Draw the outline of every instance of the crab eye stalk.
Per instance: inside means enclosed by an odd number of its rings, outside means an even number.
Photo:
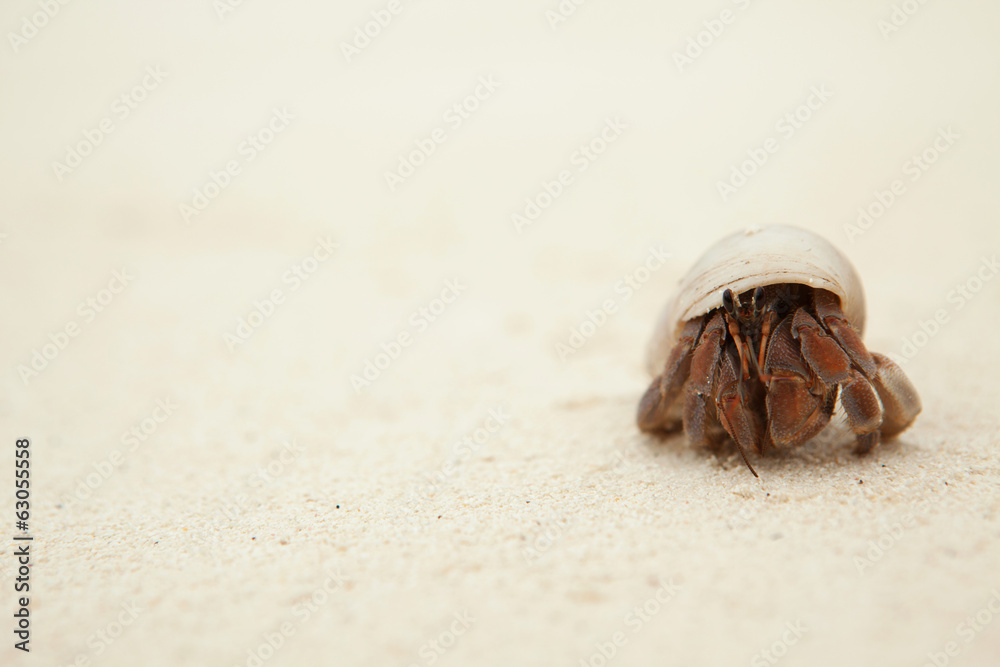
[[[731,316],[735,317],[735,305],[733,292],[730,289],[726,289],[723,294],[723,298],[722,298],[724,310]]]
[[[764,297],[764,292],[763,287],[759,286],[753,292],[751,303],[752,311],[755,317],[759,314],[763,307],[761,303]]]

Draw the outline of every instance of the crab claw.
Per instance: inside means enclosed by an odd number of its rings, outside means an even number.
[[[792,317],[786,317],[778,326],[770,338],[765,363],[765,370],[770,377],[766,401],[770,435],[776,447],[784,447],[807,440],[821,431],[829,422],[835,404],[837,389],[836,385],[831,389],[821,381],[814,381],[813,376],[803,359],[803,353],[792,334]]]

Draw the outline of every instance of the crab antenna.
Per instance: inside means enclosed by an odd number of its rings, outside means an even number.
[[[740,453],[746,465],[755,477],[759,479],[759,476],[754,469],[748,460],[743,449],[738,440],[734,438],[734,442],[735,442]]]

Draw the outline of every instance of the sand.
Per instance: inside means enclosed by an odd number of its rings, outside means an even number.
[[[1000,652],[1000,430],[998,162],[997,8],[971,2],[810,5],[788,1],[668,7],[653,2],[585,3],[557,22],[558,3],[510,2],[488,7],[428,0],[418,3],[239,3],[180,2],[163,12],[124,2],[66,4],[24,43],[9,39],[2,61],[0,307],[5,316],[0,408],[4,426],[2,587],[3,665],[893,665],[994,665]],[[801,225],[828,238],[855,262],[868,296],[866,344],[897,359],[923,395],[924,410],[913,427],[863,460],[850,455],[851,436],[839,414],[821,437],[788,454],[754,459],[756,480],[731,450],[718,457],[635,429],[634,408],[648,382],[643,355],[659,311],[684,271],[710,243],[736,229],[770,222]],[[31,654],[13,648],[15,555],[12,476],[16,438],[31,440]],[[22,34],[40,6],[19,1],[2,10],[4,31]],[[356,53],[341,46],[379,17],[388,24]]]

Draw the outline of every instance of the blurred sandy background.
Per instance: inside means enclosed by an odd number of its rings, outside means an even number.
[[[845,665],[994,665],[1000,652],[1000,541],[998,232],[1000,8],[989,2],[599,2],[533,2],[211,2],[13,2],[0,9],[0,201],[3,469],[2,664],[25,665]],[[849,456],[850,436],[838,425],[790,456],[756,461],[758,482],[735,456],[720,459],[639,434],[632,421],[646,382],[642,356],[657,313],[683,271],[710,242],[741,226],[770,222],[799,224],[827,236],[853,259],[866,283],[869,347],[902,358],[926,405],[914,428],[864,461]],[[32,653],[11,648],[14,438],[33,442]],[[607,299],[616,307],[574,355],[556,352]],[[562,171],[568,184],[530,225],[517,230],[511,215],[525,213]],[[401,184],[385,178],[428,137],[444,138]],[[777,148],[734,193],[719,190],[770,139]],[[343,48],[378,17],[388,23],[357,54]],[[592,160],[579,151],[603,133],[610,142]],[[195,190],[218,194],[194,216]],[[643,273],[653,250],[671,257]],[[859,208],[881,214],[859,227]]]

